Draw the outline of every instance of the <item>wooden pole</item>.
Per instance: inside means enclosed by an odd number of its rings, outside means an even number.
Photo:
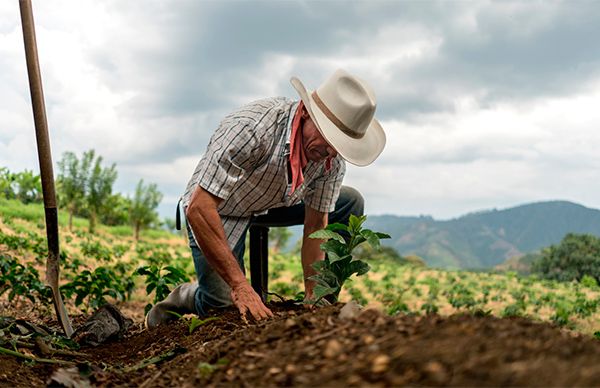
[[[34,119],[44,203],[48,246],[49,255],[47,259],[46,274],[46,280],[52,290],[54,305],[58,319],[67,337],[71,337],[73,330],[59,290],[59,253],[58,220],[51,151],[39,63],[31,0],[19,0],[25,50]]]

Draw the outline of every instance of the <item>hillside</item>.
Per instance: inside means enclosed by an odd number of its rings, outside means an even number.
[[[568,232],[600,235],[600,210],[587,208],[577,204],[565,201],[551,201],[528,204],[502,210],[493,210],[473,213],[451,220],[439,221],[429,217],[401,217],[389,215],[379,216],[370,216],[367,221],[367,227],[390,234],[394,238],[383,242],[399,251],[402,255],[415,254],[423,258],[431,266],[449,268],[490,268],[502,263],[509,258],[529,253],[559,242]]]

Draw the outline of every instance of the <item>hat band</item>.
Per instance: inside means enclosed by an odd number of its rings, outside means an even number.
[[[364,133],[358,133],[352,130],[348,127],[340,120],[336,117],[334,113],[330,111],[328,107],[322,101],[315,90],[311,95],[316,104],[329,120],[339,129],[345,134],[355,139],[361,139],[364,135]]]

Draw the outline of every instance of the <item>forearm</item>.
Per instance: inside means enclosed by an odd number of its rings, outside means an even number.
[[[320,246],[325,240],[309,238],[310,234],[326,227],[328,222],[328,218],[327,213],[323,213],[306,206],[305,211],[304,229],[303,242],[301,252],[301,256],[305,285],[305,291],[307,299],[312,299],[313,289],[316,283],[308,278],[316,274],[316,271],[313,269],[312,264],[318,261],[323,260],[325,256],[324,252],[320,248]]]
[[[301,252],[301,258],[305,283],[305,290],[311,293],[314,286],[314,281],[308,279],[309,277],[315,275],[316,271],[312,268],[312,264],[316,262],[324,259],[324,252],[320,249],[320,245],[324,240],[308,238],[308,235],[313,232],[307,233],[305,231]]]
[[[215,199],[203,190],[199,188],[200,192],[194,193],[194,197],[187,210],[186,215],[188,222],[205,257],[210,266],[215,270],[232,289],[242,283],[247,281],[227,241],[220,216],[218,215]]]

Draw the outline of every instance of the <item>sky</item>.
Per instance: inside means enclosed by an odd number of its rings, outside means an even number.
[[[366,214],[430,215],[438,219],[450,219],[470,212],[548,200],[568,200],[597,209],[600,205],[600,1],[343,1],[32,0],[54,165],[67,150],[79,154],[94,148],[107,164],[116,163],[119,174],[114,190],[131,196],[139,179],[157,184],[164,197],[159,209],[161,216],[173,218],[175,205],[221,118],[243,104],[262,97],[281,96],[298,99],[288,79],[297,75],[310,90],[315,89],[340,67],[365,80],[374,89],[377,100],[376,116],[387,133],[386,149],[372,165],[365,167],[348,166],[345,183],[358,189],[366,199]],[[16,172],[28,169],[39,172],[18,2],[0,0],[0,165]]]

